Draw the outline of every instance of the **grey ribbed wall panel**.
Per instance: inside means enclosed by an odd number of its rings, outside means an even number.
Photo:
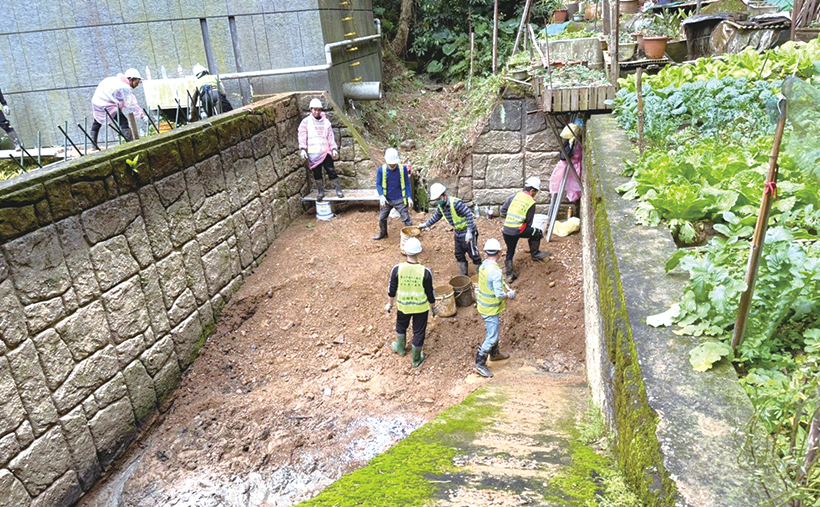
[[[143,73],[148,66],[153,78],[159,78],[162,65],[166,68],[168,77],[176,77],[178,64],[189,74],[194,63],[208,64],[199,20],[206,18],[216,65],[212,72],[224,73],[238,71],[229,27],[229,16],[235,16],[240,54],[245,71],[251,71],[320,65],[325,63],[324,44],[341,40],[352,28],[360,36],[375,34],[371,0],[351,0],[351,8],[340,7],[338,0],[53,0],[5,0],[4,15],[0,17],[0,86],[12,109],[10,120],[26,146],[34,146],[38,129],[46,145],[63,143],[63,137],[55,127],[68,121],[70,134],[79,145],[84,138],[76,126],[91,116],[90,100],[99,81],[133,66]],[[261,95],[310,89],[328,90],[337,102],[342,103],[341,84],[357,77],[367,81],[381,81],[381,63],[378,42],[358,44],[359,51],[353,54],[337,49],[333,51],[334,66],[327,71],[249,79],[254,94]],[[230,100],[236,107],[241,104],[239,82],[225,81]],[[142,106],[147,107],[142,89],[138,88],[136,94]],[[354,16],[354,22],[341,22],[346,15]],[[359,66],[351,69],[350,62],[361,61]]]

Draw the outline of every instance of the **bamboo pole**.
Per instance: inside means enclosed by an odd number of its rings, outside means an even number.
[[[471,89],[471,83],[474,72],[474,33],[471,29],[470,36],[470,71],[468,83],[468,90]],[[493,67],[493,73],[495,73],[495,67]]]
[[[619,46],[618,42],[619,38],[619,6],[620,0],[616,0],[610,3],[610,8],[611,12],[610,17],[612,30],[611,35],[610,54],[611,68],[612,74],[610,75],[612,86],[617,87],[617,82],[620,70],[619,65]]]
[[[497,52],[498,32],[498,0],[494,0],[494,5],[493,29],[492,52],[492,70],[493,74],[497,74],[497,68],[498,56]]]
[[[517,52],[522,33],[524,30],[524,26],[527,22],[529,15],[532,0],[527,0],[522,16],[521,20],[512,52],[514,56]]]
[[[778,104],[779,114],[773,145],[770,155],[769,164],[763,196],[751,246],[747,272],[745,280],[747,286],[741,297],[731,345],[734,350],[742,344],[748,317],[748,313],[752,298],[763,245],[765,238],[772,201],[775,197],[778,172],[778,166],[777,161],[785,125],[787,104],[785,97],[781,97]]]
[[[636,72],[637,104],[638,112],[637,117],[638,123],[639,151],[642,156],[644,152],[644,123],[645,119],[644,112],[644,104],[642,94],[642,78],[643,68],[639,67]]]

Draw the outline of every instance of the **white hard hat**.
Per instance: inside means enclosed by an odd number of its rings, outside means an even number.
[[[430,197],[433,201],[437,199],[446,192],[446,188],[443,184],[439,183],[434,183],[430,188]]]
[[[407,255],[416,255],[422,252],[422,246],[420,242],[417,238],[409,238],[404,245],[404,250]]]
[[[142,79],[140,74],[139,71],[134,68],[129,68],[124,72],[124,76],[127,78],[136,79]]]
[[[323,105],[320,99],[316,98],[315,98],[311,100],[309,105],[309,109],[323,109]]]
[[[495,254],[501,250],[501,246],[499,241],[494,238],[489,238],[485,243],[483,248],[486,253],[491,254]]]
[[[194,76],[199,77],[204,73],[208,73],[208,69],[202,65],[201,64],[197,64],[193,66],[192,71]]]
[[[540,191],[541,182],[540,178],[536,176],[532,176],[532,177],[527,178],[525,182],[525,186],[533,188],[538,191]]]
[[[394,148],[388,148],[385,152],[385,162],[390,165],[397,164],[400,162],[398,151]]]

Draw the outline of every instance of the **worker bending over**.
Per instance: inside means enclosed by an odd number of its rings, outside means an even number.
[[[501,208],[501,215],[505,218],[503,228],[503,236],[507,249],[505,262],[506,280],[509,284],[518,277],[514,270],[513,259],[519,238],[523,237],[528,238],[531,258],[535,260],[541,260],[549,256],[548,252],[539,250],[540,240],[544,235],[540,229],[532,227],[535,210],[535,196],[540,189],[541,182],[539,177],[530,177],[525,182],[523,190],[510,197]]]
[[[433,315],[437,315],[438,311],[436,304],[431,271],[419,263],[417,257],[422,251],[421,242],[416,238],[409,238],[405,244],[404,250],[407,256],[407,261],[394,266],[391,272],[388,290],[389,300],[385,307],[385,311],[389,313],[395,304],[397,312],[396,327],[397,340],[391,344],[391,348],[402,357],[406,354],[406,334],[412,317],[413,325],[412,358],[412,366],[417,367],[424,361],[422,350],[425,338],[429,312],[432,308]]]
[[[436,205],[436,210],[430,218],[418,227],[422,229],[430,227],[444,217],[454,230],[454,252],[461,275],[468,275],[468,263],[465,257],[466,252],[477,267],[481,264],[481,258],[477,248],[478,234],[472,212],[464,202],[457,198],[448,196],[445,185],[435,182],[430,188],[430,198]]]
[[[7,104],[7,102],[0,89],[0,104],[2,107],[0,110],[0,129],[6,132],[9,138],[12,142],[16,151],[21,151],[21,146],[15,130],[11,126],[7,117],[10,113],[10,109]]]
[[[337,197],[343,198],[344,194],[341,187],[341,182],[335,170],[334,161],[338,156],[338,149],[331,123],[323,111],[323,106],[320,99],[314,97],[309,104],[310,114],[302,120],[298,128],[298,141],[301,159],[309,161],[309,166],[313,173],[319,201],[324,199],[324,189],[322,171],[323,167],[330,181],[334,184]]]
[[[192,100],[199,113],[199,118],[202,119],[233,110],[228,100],[224,86],[217,76],[210,74],[209,70],[200,64],[195,64],[192,70],[197,79],[196,86]]]
[[[409,173],[406,166],[400,164],[400,158],[397,150],[389,147],[385,152],[385,164],[378,168],[376,178],[376,187],[380,201],[379,224],[379,233],[372,238],[378,240],[388,237],[387,219],[392,209],[397,209],[405,226],[412,226],[412,220],[409,215],[409,210],[413,205],[411,183]]]
[[[120,74],[103,79],[97,87],[92,99],[92,112],[94,120],[91,129],[91,136],[96,146],[100,128],[106,124],[119,125],[119,129],[126,141],[130,141],[134,138],[129,125],[127,114],[132,113],[138,118],[144,119],[145,115],[132,91],[141,83],[141,74],[135,69],[131,68]]]
[[[512,300],[515,296],[515,290],[505,291],[502,278],[502,272],[498,262],[500,255],[501,246],[497,239],[491,238],[485,242],[484,251],[487,256],[479,269],[476,308],[484,321],[486,333],[484,341],[479,347],[476,354],[475,370],[483,377],[492,377],[493,375],[486,366],[487,357],[494,361],[508,359],[510,355],[499,352],[499,323],[500,313],[504,310],[506,299]]]

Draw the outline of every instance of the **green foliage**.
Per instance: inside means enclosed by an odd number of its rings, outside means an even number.
[[[499,99],[499,93],[502,83],[501,75],[494,75],[474,83],[473,87],[467,94],[465,106],[460,110],[453,112],[443,133],[429,144],[419,158],[419,164],[425,171],[425,175],[432,176],[449,173],[460,166],[460,162],[473,145],[483,125],[488,119]]]
[[[732,357],[732,348],[727,344],[720,342],[713,342],[705,342],[689,352],[690,358],[690,363],[696,371],[704,372],[710,369],[713,365],[724,357]]]
[[[535,74],[544,78],[545,82],[550,84],[554,87],[589,86],[604,84],[609,83],[608,78],[602,70],[589,68],[585,65],[577,64],[572,65],[566,65],[551,69],[549,72],[545,69],[538,69]]]
[[[790,75],[805,78],[820,75],[820,69],[814,63],[820,60],[820,39],[816,39],[802,46],[791,41],[774,49],[759,53],[750,47],[737,54],[722,55],[720,60],[711,57],[698,59],[692,64],[665,67],[656,75],[643,77],[643,84],[654,89],[661,89],[671,86],[678,87],[686,83],[699,80],[721,79],[725,77],[744,78],[752,81],[761,79],[768,80],[778,80]],[[619,80],[620,87],[630,92],[636,91],[636,80],[634,75]]]
[[[130,159],[126,158],[126,163],[129,168],[134,174],[138,174],[139,172],[138,166],[139,164],[139,155],[137,155],[132,159]]]

